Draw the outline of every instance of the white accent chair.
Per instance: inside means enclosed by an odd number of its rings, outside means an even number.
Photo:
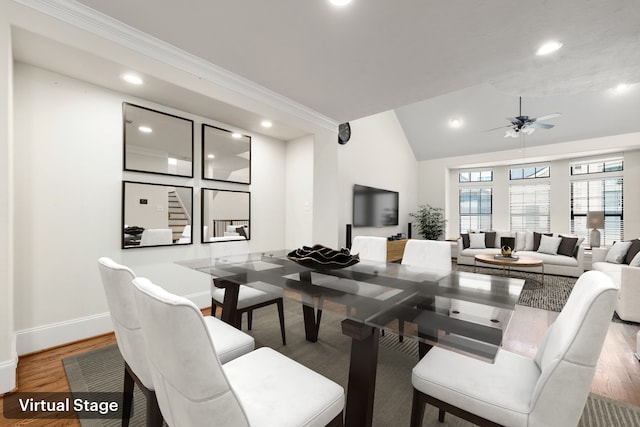
[[[145,395],[147,400],[147,426],[161,426],[163,421],[156,398],[143,336],[134,295],[134,288],[132,281],[135,277],[133,271],[125,266],[121,265],[106,257],[102,257],[97,261],[113,325],[118,347],[125,362],[124,383],[124,391],[129,399],[124,404],[122,426],[128,426],[133,394],[134,381],[138,385]],[[251,351],[255,348],[255,343],[252,337],[215,318],[208,318],[206,325],[209,332],[214,338],[216,349],[222,363],[226,363],[234,358]]]
[[[451,271],[452,267],[451,256],[451,246],[449,242],[442,241],[426,240],[409,239],[406,244],[401,264],[409,266],[421,268],[444,275],[448,275]],[[399,319],[399,342],[403,341],[404,320]]]
[[[601,272],[588,271],[579,278],[566,304],[557,318],[547,331],[534,358],[499,350],[495,362],[491,364],[440,348],[435,347],[413,368],[412,379],[414,391],[411,426],[421,426],[426,402],[439,408],[441,423],[446,411],[480,425],[526,426],[531,427],[574,426],[578,424],[591,386],[597,363],[614,311],[618,290],[609,278]]]
[[[252,329],[253,310],[270,305],[276,304],[278,312],[282,342],[286,346],[286,339],[283,296],[281,289],[272,289],[269,291],[254,288],[249,286],[241,285],[239,288],[237,308],[238,313],[241,319],[243,313],[247,313],[248,326],[248,330]],[[229,240],[216,241],[212,246],[211,251],[211,257],[214,262],[216,258],[227,256],[237,256],[240,261],[247,256],[249,251],[248,242],[244,237],[229,238]],[[217,306],[223,307],[225,293],[225,289],[216,287],[212,279],[211,288],[211,316],[215,316]],[[242,325],[233,325],[239,328]]]
[[[365,261],[382,262],[386,262],[387,256],[387,239],[383,237],[365,236],[356,236],[353,240],[350,251],[351,254],[358,254],[360,260]]]
[[[142,277],[133,281],[136,288],[135,296],[150,360],[150,367],[161,412],[170,426],[200,426],[204,425],[239,426],[343,426],[344,391],[341,386],[271,349],[264,347],[237,358],[224,365],[219,362],[211,335],[207,332],[206,321],[196,306],[187,299],[171,294]]]
[[[171,229],[145,229],[142,233],[141,237],[140,246],[147,246],[170,245],[173,243],[173,237]]]

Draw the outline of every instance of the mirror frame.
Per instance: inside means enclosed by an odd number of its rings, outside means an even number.
[[[193,187],[177,185],[163,184],[144,182],[122,180],[122,187],[121,224],[120,228],[121,244],[121,249],[133,249],[164,246],[179,246],[192,245],[194,241],[193,225],[194,221],[193,209],[194,195]],[[191,238],[189,243],[178,243],[172,239],[172,244],[148,245],[143,246],[141,245],[125,245],[126,240],[124,231],[126,222],[126,205],[125,207],[126,199],[126,188],[127,184],[135,184],[162,187],[171,187],[184,188],[190,190],[191,218],[190,222],[191,228]]]
[[[242,193],[247,194],[248,198],[248,219],[249,233],[246,239],[247,241],[251,240],[251,236],[253,232],[251,222],[251,194],[249,191],[233,190],[206,188],[202,187],[200,196],[201,202],[201,220],[200,229],[201,243],[219,243],[225,240],[213,241],[209,240],[205,240],[204,230],[204,226],[210,224],[205,224],[206,219],[204,211],[205,199],[205,191],[213,191],[235,193]]]
[[[241,137],[248,138],[249,148],[249,160],[248,158],[249,166],[249,175],[248,180],[244,181],[239,181],[220,179],[215,178],[207,177],[205,173],[206,161],[205,156],[206,134],[206,128],[211,128],[231,134],[235,133],[226,129],[204,123],[202,123],[201,130],[202,135],[201,136],[202,141],[201,146],[201,171],[202,179],[212,181],[228,182],[232,183],[245,184],[251,184],[252,168],[252,137],[248,135],[241,134]]]
[[[195,160],[194,145],[194,121],[189,119],[178,116],[131,103],[123,102],[122,112],[123,116],[123,170],[127,171],[147,173],[161,175],[175,176],[193,178],[194,176],[194,164]],[[127,163],[127,106],[138,108],[174,119],[181,120],[190,123],[191,134],[190,141],[184,141],[180,143],[185,145],[190,144],[191,152],[191,171],[188,175],[166,172],[160,172],[151,170],[128,168]]]

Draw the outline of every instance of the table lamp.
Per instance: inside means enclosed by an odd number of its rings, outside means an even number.
[[[601,237],[599,229],[604,227],[604,211],[592,211],[588,212],[587,219],[587,226],[592,229],[590,233],[590,245],[593,249],[593,247],[600,247],[600,241]]]

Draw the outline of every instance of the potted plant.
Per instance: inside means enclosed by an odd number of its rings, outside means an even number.
[[[444,209],[433,207],[427,204],[428,205],[420,205],[417,212],[408,214],[416,219],[418,232],[424,238],[428,240],[437,240],[444,235],[446,220],[444,217]]]

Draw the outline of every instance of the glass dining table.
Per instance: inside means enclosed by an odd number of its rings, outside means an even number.
[[[309,268],[287,259],[285,250],[179,261],[177,264],[209,274],[217,287],[226,288],[222,311],[222,320],[240,328],[240,316],[236,309],[239,287],[243,285],[278,294],[301,303],[306,339],[313,342],[317,341],[323,310],[336,312],[346,317],[341,323],[342,333],[352,340],[345,412],[345,426],[372,426],[379,338],[381,330],[400,334],[418,342],[420,358],[434,345],[493,363],[523,287],[525,280],[482,274],[431,270],[394,263],[360,262],[347,268],[326,270]]]

